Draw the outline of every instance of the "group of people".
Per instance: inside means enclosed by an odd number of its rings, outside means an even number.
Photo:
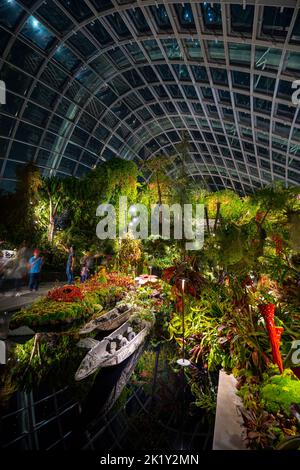
[[[86,252],[86,253],[80,260],[80,279],[81,283],[85,282],[88,278],[90,274],[93,267],[94,262],[94,258],[90,252]],[[69,250],[66,268],[67,281],[70,285],[74,283],[74,273],[76,265],[76,258],[75,251],[72,246]]]
[[[2,256],[0,264],[0,285],[1,287],[5,280],[9,280],[13,281],[16,296],[21,295],[21,288],[27,275],[29,276],[29,281],[28,286],[30,291],[37,291],[39,287],[40,275],[43,263],[43,258],[38,249],[34,250],[32,256],[32,250],[26,246],[25,241],[17,251],[15,256],[5,262],[4,261],[2,252],[1,251]]]
[[[44,263],[44,258],[40,255],[40,251],[36,249],[33,250],[27,247],[24,241],[17,252],[12,254],[10,259],[4,257],[3,252],[0,250],[0,289],[6,280],[10,281],[13,285],[16,297],[17,296],[21,295],[21,287],[25,284],[27,275],[29,279],[28,286],[30,291],[37,291],[39,287],[41,270]],[[92,271],[94,262],[94,257],[90,252],[86,252],[80,260],[80,280],[82,283],[87,280]],[[74,284],[74,275],[76,267],[76,257],[74,248],[72,247],[68,250],[68,255],[66,267],[67,284]]]

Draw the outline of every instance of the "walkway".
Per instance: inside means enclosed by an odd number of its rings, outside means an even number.
[[[12,312],[18,310],[27,306],[37,299],[47,294],[50,289],[55,285],[59,284],[61,285],[64,283],[52,282],[50,283],[41,283],[40,287],[38,292],[30,292],[28,289],[24,288],[23,289],[20,296],[16,297],[13,290],[5,292],[5,293],[0,295],[0,312]]]

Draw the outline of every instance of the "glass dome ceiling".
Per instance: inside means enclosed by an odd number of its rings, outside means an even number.
[[[0,79],[5,82],[7,90],[6,105],[0,105],[0,188],[14,190],[17,170],[28,161],[34,160],[44,174],[71,175],[80,176],[115,155],[141,163],[154,154],[174,154],[184,132],[190,141],[187,167],[193,179],[205,182],[211,189],[229,187],[246,194],[276,179],[295,185],[300,183],[300,108],[292,103],[292,82],[300,77],[300,1],[286,0],[283,7],[279,0],[216,1],[212,3],[199,1],[149,0],[132,1],[122,0],[0,0]]]

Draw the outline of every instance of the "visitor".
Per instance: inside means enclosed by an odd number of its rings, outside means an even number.
[[[14,273],[15,293],[16,297],[21,295],[21,290],[23,282],[24,281],[25,283],[25,278],[27,274],[28,268],[28,261],[30,257],[30,250],[27,246],[26,241],[23,241],[18,250],[16,256],[15,268]]]
[[[81,283],[83,283],[87,280],[88,276],[88,268],[86,263],[86,259],[81,265],[80,278]]]
[[[39,287],[40,275],[41,270],[43,263],[43,258],[39,256],[39,250],[35,248],[33,256],[30,258],[29,263],[29,287],[30,291],[34,291],[33,290],[37,291]]]
[[[93,267],[93,257],[91,253],[90,252],[86,252],[86,253],[84,256],[80,261],[81,267],[80,278],[82,283],[86,281],[88,278],[91,271]]]
[[[66,268],[67,281],[69,285],[73,284],[74,282],[74,277],[75,259],[75,252],[72,246],[71,248],[70,246],[69,253]]]

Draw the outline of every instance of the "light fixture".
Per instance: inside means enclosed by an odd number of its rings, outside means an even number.
[[[181,281],[182,301],[182,358],[181,358],[177,360],[177,364],[183,367],[187,367],[191,364],[189,360],[185,358],[185,307],[184,296],[186,279],[182,279]]]
[[[39,21],[35,18],[33,16],[32,20],[32,24],[34,28],[38,28],[39,26]]]

